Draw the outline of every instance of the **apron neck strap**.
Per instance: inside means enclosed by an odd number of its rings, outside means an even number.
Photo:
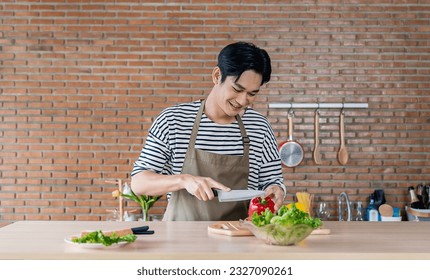
[[[240,116],[238,115],[236,115],[236,119],[238,123],[241,133],[243,143],[244,147],[243,151],[243,155],[248,155],[249,153],[250,140],[248,136],[247,135],[246,130]]]
[[[205,100],[202,100],[201,103],[199,110],[196,117],[191,135],[190,140],[189,147],[194,149],[197,136],[198,130],[204,110]],[[243,154],[244,155],[248,155],[249,151],[250,141],[247,135],[246,130],[242,121],[239,115],[236,115],[235,117],[238,123],[240,130],[244,147]]]
[[[202,100],[195,120],[190,138],[189,148],[194,148],[197,136],[199,126],[203,112],[204,108],[205,100]]]

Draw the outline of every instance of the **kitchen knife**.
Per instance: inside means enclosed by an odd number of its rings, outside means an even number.
[[[215,192],[220,202],[225,202],[240,201],[249,200],[255,197],[262,196],[264,196],[265,192],[266,191],[254,190],[233,190],[226,192],[227,191],[216,190]]]

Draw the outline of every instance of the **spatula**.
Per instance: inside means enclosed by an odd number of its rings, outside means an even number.
[[[315,127],[315,136],[314,145],[313,158],[315,163],[317,164],[321,164],[321,158],[319,142],[319,110],[316,110],[315,115],[315,121],[314,125]]]

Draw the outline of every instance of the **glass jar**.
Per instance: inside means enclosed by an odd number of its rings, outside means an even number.
[[[356,202],[354,212],[354,221],[362,221],[364,220],[363,216],[362,207],[362,202],[360,201],[358,202]]]

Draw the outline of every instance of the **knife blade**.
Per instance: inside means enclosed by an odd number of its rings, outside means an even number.
[[[254,190],[233,190],[226,192],[227,191],[216,190],[216,193],[220,202],[225,202],[242,201],[251,199],[255,197],[262,196],[264,196],[265,192],[266,191]]]

